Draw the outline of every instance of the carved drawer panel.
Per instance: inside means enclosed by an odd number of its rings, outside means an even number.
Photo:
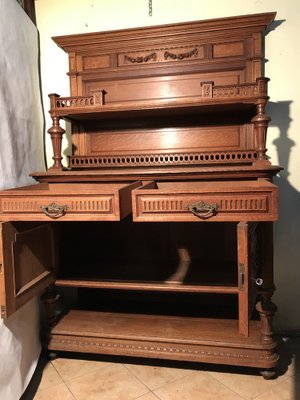
[[[272,221],[277,220],[277,187],[268,181],[262,180],[260,181],[206,182],[149,182],[138,188],[132,192],[133,198],[133,221],[196,221],[200,222],[207,221]]]
[[[105,221],[117,221],[131,213],[131,190],[140,185],[139,181],[131,184],[123,183],[85,183],[77,184],[73,183],[63,184],[41,184],[3,191],[0,195],[0,214],[3,220],[26,221],[26,220],[37,221],[53,220],[64,221],[76,220]]]

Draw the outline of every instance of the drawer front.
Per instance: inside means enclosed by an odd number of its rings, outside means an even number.
[[[118,199],[116,199],[114,195],[98,196],[86,196],[75,196],[71,198],[62,196],[53,196],[49,197],[47,196],[39,198],[26,196],[26,197],[3,199],[1,209],[3,216],[13,216],[17,218],[35,220],[63,219],[68,220],[71,218],[90,215],[90,217],[94,216],[96,220],[97,218],[119,219],[119,214]]]
[[[51,185],[42,187],[38,185],[28,188],[14,189],[0,193],[0,214],[3,220],[42,221],[56,220],[59,221],[78,221],[82,220],[97,221],[117,221],[129,214],[131,211],[131,190],[140,184],[137,182],[131,184],[107,185],[103,184],[88,189],[84,184],[79,187],[65,185],[61,188],[57,186],[52,188]]]
[[[146,193],[146,190],[134,190],[133,209],[133,217],[134,221],[194,221],[198,222],[213,221],[273,221],[277,220],[277,190],[252,190],[240,192],[192,193]]]

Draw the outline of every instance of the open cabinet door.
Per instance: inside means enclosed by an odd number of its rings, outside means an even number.
[[[239,303],[239,331],[242,336],[249,337],[249,321],[254,308],[258,293],[259,279],[256,278],[258,268],[257,261],[257,232],[256,234],[257,223],[252,223],[240,222],[237,226],[238,257],[238,275],[239,289],[238,293]]]
[[[56,267],[54,226],[50,223],[44,224],[33,222],[28,223],[22,222],[5,222],[0,224],[0,295],[1,317],[6,319],[34,296],[38,294],[50,284],[54,280],[55,276]]]
[[[249,272],[249,224],[245,222],[240,222],[237,226],[237,232],[238,254],[238,285],[239,289],[238,293],[239,309],[239,333],[247,338],[249,334],[249,277],[250,279]]]

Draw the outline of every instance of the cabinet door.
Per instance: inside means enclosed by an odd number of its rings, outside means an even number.
[[[239,310],[239,333],[247,338],[249,335],[249,321],[254,308],[258,293],[258,287],[256,281],[256,275],[258,270],[257,259],[258,255],[257,240],[257,235],[256,231],[257,227],[257,223],[252,223],[240,222],[237,226],[238,259],[238,288]]]
[[[0,295],[1,317],[6,319],[34,296],[38,294],[54,280],[56,268],[54,231],[51,223],[44,224],[38,223],[12,222],[0,223]]]

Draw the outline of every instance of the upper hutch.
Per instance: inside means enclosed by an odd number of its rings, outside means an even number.
[[[44,300],[48,310],[49,330],[47,348],[56,351],[75,351],[219,363],[257,367],[267,371],[274,367],[278,358],[270,321],[277,307],[270,301],[274,290],[273,275],[272,222],[278,218],[278,193],[271,179],[281,168],[272,165],[266,154],[266,133],[270,119],[266,112],[268,78],[263,76],[263,35],[276,13],[260,14],[143,28],[55,37],[54,41],[69,55],[70,98],[50,93],[50,114],[54,123],[49,129],[53,147],[53,165],[45,172],[33,172],[37,185],[0,192],[3,251],[0,298],[2,316],[7,317],[36,293],[47,286]],[[56,286],[76,289],[76,301],[56,319],[55,306],[58,300]],[[61,143],[64,130],[60,125],[61,118],[71,122],[72,153],[67,167],[62,165]]]

